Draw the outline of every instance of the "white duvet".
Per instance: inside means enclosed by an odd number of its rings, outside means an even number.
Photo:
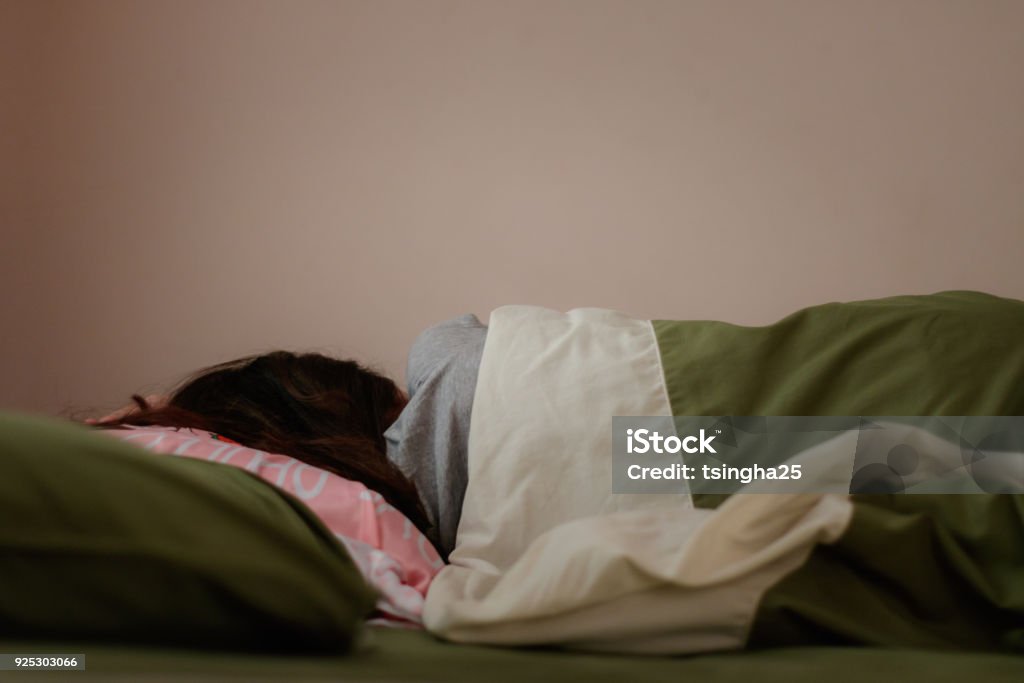
[[[429,588],[423,614],[426,627],[437,635],[454,641],[505,644],[553,644],[584,649],[642,653],[690,653],[742,647],[762,593],[805,560],[815,544],[837,540],[848,524],[853,507],[844,495],[735,495],[717,510],[695,509],[687,494],[611,494],[611,420],[614,415],[670,415],[655,335],[649,322],[602,309],[579,309],[564,313],[536,307],[511,306],[492,312],[475,396],[469,445],[469,479],[455,551]]]

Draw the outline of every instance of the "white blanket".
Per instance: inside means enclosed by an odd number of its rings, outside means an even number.
[[[564,313],[536,307],[510,306],[492,312],[474,403],[469,448],[469,482],[454,552],[429,589],[424,610],[424,624],[436,635],[455,641],[503,644],[553,644],[584,649],[640,653],[690,653],[742,647],[762,593],[804,561],[816,543],[836,541],[848,524],[853,507],[844,495],[735,495],[717,510],[695,509],[687,494],[611,494],[611,422],[614,415],[670,415],[656,338],[649,322],[601,309],[579,309]]]

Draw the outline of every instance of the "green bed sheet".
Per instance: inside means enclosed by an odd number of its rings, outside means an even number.
[[[73,643],[0,642],[0,652],[85,652],[88,669],[83,672],[25,674],[0,672],[0,680],[51,681],[271,681],[451,681],[455,683],[474,681],[513,682],[559,681],[622,682],[639,681],[777,683],[810,682],[919,681],[932,683],[960,681],[1024,681],[1024,657],[963,652],[841,647],[789,648],[689,657],[635,657],[568,653],[549,650],[516,650],[443,643],[422,632],[373,628],[364,646],[348,657],[269,656],[201,651],[147,649]]]

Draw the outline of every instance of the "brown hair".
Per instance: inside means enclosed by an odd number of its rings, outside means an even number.
[[[95,424],[101,429],[128,425],[194,428],[216,433],[251,448],[291,456],[306,463],[358,482],[377,492],[426,534],[430,526],[418,493],[410,480],[387,458],[384,432],[404,405],[405,397],[393,381],[350,360],[339,360],[315,353],[273,352],[230,361],[201,370],[177,387],[164,405],[150,405],[138,395],[132,397],[140,408],[120,418]]]

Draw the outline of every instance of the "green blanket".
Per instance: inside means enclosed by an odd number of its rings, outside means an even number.
[[[1001,650],[1024,653],[1024,495],[890,495],[855,497],[855,512],[848,530],[835,544],[818,546],[805,564],[768,590],[760,603],[748,645],[758,647],[800,644],[852,644],[952,649]]]
[[[1024,302],[969,291],[954,291],[925,296],[902,296],[862,302],[833,303],[807,308],[765,327],[747,327],[712,321],[653,321],[663,365],[673,415],[1021,415],[1024,407]]]
[[[1024,415],[1024,302],[962,291],[818,306],[800,311],[770,326],[752,328],[713,322],[654,321],[673,415]],[[848,531],[835,544],[818,546],[804,566],[765,593],[749,641],[754,646],[806,643],[829,643],[1024,650],[1024,500],[1019,496],[907,496],[855,497],[855,512]],[[698,497],[698,505],[717,506],[723,497],[710,495]]]

